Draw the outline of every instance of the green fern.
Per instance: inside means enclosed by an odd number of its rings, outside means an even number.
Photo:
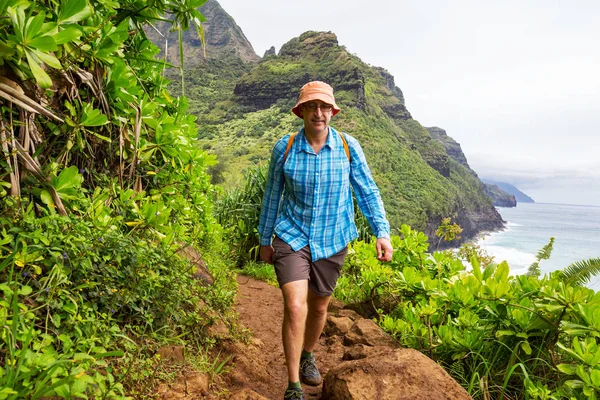
[[[539,264],[541,260],[548,260],[550,257],[552,252],[555,239],[554,237],[551,237],[549,243],[542,248],[536,255],[536,261],[531,264],[528,269],[527,276],[539,276],[540,274]]]
[[[575,286],[582,286],[589,282],[591,277],[600,273],[600,257],[596,258],[592,258],[585,260],[581,260],[573,263],[561,271],[559,275],[560,279],[567,284]]]

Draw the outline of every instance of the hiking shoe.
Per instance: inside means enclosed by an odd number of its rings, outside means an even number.
[[[322,378],[316,365],[314,355],[308,358],[301,359],[300,368],[300,378],[302,382],[308,385],[313,386],[319,386],[322,382]]]
[[[293,388],[291,389],[289,388],[285,391],[284,396],[284,400],[304,400],[305,398],[303,392],[301,388]]]

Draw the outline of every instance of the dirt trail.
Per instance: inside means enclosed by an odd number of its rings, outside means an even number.
[[[441,400],[471,399],[467,392],[435,362],[416,350],[399,348],[397,343],[371,320],[362,318],[354,311],[342,308],[343,304],[333,298],[329,308],[330,317],[326,329],[330,336],[323,333],[315,350],[315,358],[323,377],[329,372],[326,398]],[[158,392],[159,398],[176,400],[207,399],[263,400],[268,399],[281,400],[287,384],[287,374],[281,340],[281,327],[283,308],[281,290],[264,282],[244,276],[238,276],[239,288],[235,307],[240,317],[240,324],[253,332],[253,338],[250,343],[232,342],[225,326],[217,332],[223,334],[218,358],[231,357],[227,373],[217,375],[210,389],[208,376],[196,373],[186,374],[173,385]],[[314,387],[303,385],[306,399],[322,399],[322,386]]]
[[[254,344],[249,346],[245,345],[234,344],[228,349],[234,356],[234,366],[231,372],[222,378],[216,386],[233,393],[241,389],[250,389],[269,399],[282,399],[284,391],[287,385],[287,374],[281,337],[281,324],[283,316],[283,303],[280,289],[263,282],[242,275],[238,276],[239,290],[236,302],[236,309],[239,314],[241,324],[251,330],[254,335]],[[315,355],[318,365],[323,376],[331,368],[339,363],[343,354],[343,345],[334,341],[328,342],[326,337],[322,336],[315,350]],[[320,399],[322,386],[314,387],[303,385],[306,399]]]

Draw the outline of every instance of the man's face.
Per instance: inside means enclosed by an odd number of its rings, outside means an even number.
[[[319,100],[315,100],[304,103],[301,105],[304,122],[305,130],[308,130],[312,134],[318,134],[322,133],[328,129],[329,123],[332,116],[332,106]]]

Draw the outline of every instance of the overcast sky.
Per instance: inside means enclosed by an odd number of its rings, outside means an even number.
[[[513,184],[539,202],[600,205],[600,1],[505,0],[501,1],[405,1],[306,0],[299,2],[275,0],[218,0],[221,6],[236,20],[260,57],[272,45],[278,50],[286,42],[308,30],[333,31],[340,44],[369,64],[386,68],[395,78],[396,85],[403,91],[407,106],[413,117],[425,126],[439,126],[460,143],[472,168],[482,177],[505,181]]]

